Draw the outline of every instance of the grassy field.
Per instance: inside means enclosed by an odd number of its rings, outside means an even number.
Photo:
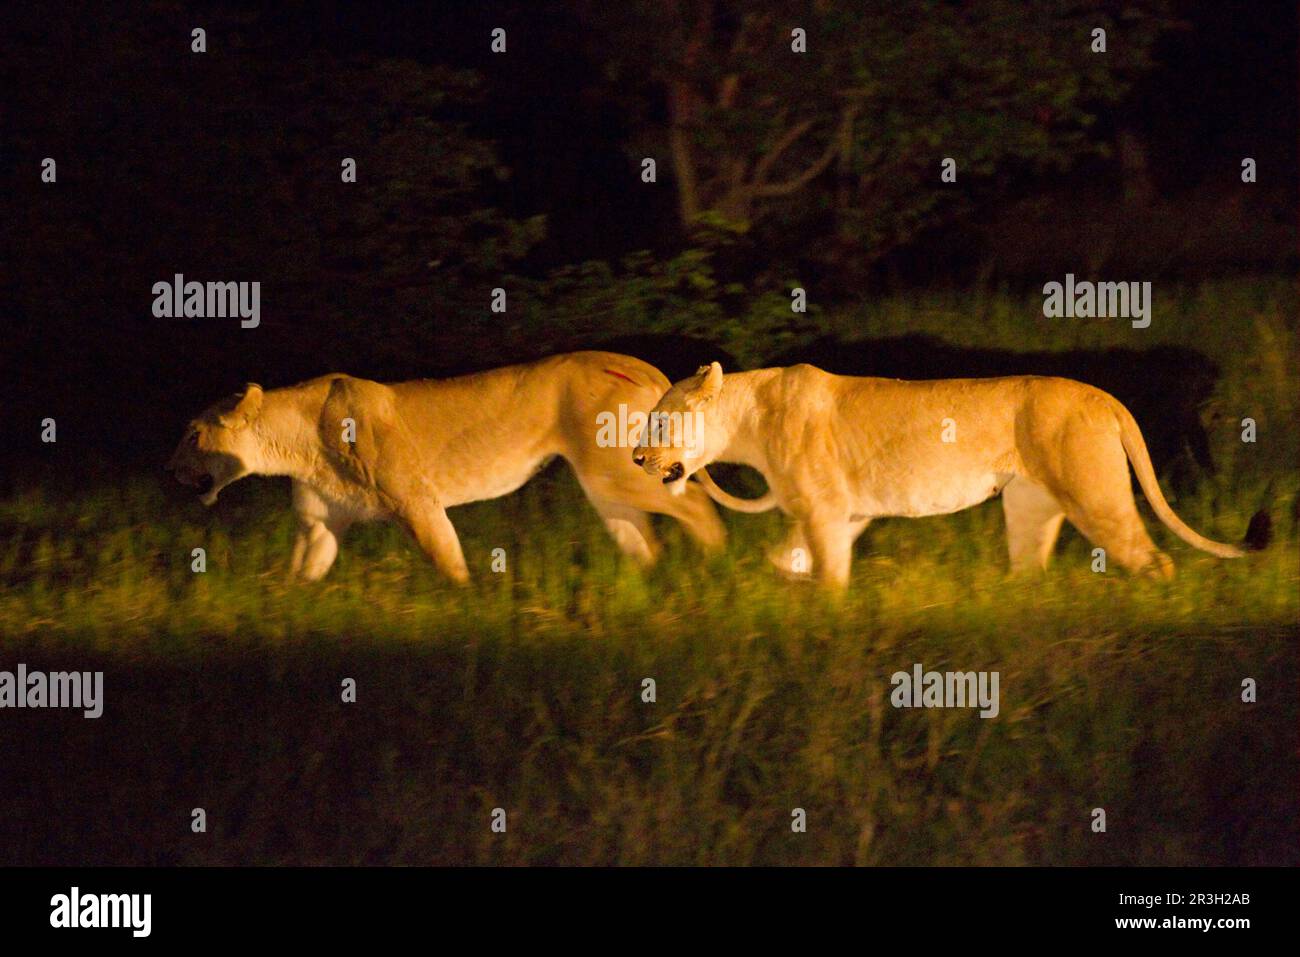
[[[226,490],[212,511],[156,475],[77,471],[53,460],[15,482],[0,500],[0,668],[104,670],[105,716],[25,711],[0,712],[0,863],[1300,864],[1296,792],[1300,566],[1295,516],[1297,388],[1294,288],[1280,280],[1189,290],[1143,337],[1113,321],[1088,332],[1027,322],[1024,302],[951,296],[886,304],[836,321],[863,332],[933,332],[962,343],[1030,348],[1174,342],[1202,347],[1225,371],[1208,418],[1219,471],[1173,505],[1195,529],[1236,541],[1261,503],[1273,503],[1276,541],[1268,551],[1221,562],[1186,548],[1146,513],[1153,534],[1179,565],[1173,583],[1091,572],[1089,545],[1067,527],[1050,574],[1035,580],[1007,579],[999,502],[940,519],[879,521],[859,540],[851,592],[840,606],[770,570],[761,552],[782,533],[779,516],[728,516],[728,552],[705,560],[667,523],[664,561],[645,573],[621,559],[563,467],[553,468],[517,496],[452,511],[476,582],[466,590],[447,586],[393,527],[354,529],[328,579],[308,587],[284,580],[293,526],[284,482],[252,479]],[[896,710],[889,703],[891,673],[925,669],[1000,672],[1001,715],[984,721],[971,710]],[[1248,413],[1260,420],[1260,443],[1243,446],[1237,421]],[[190,572],[190,550],[207,549],[207,573]],[[807,810],[807,833],[791,832],[791,809]],[[340,701],[343,678],[357,680],[357,703]],[[489,829],[494,807],[507,810],[506,834]],[[1258,702],[1241,702],[1242,679],[1258,682]],[[190,831],[194,807],[206,809],[207,833]],[[492,549],[506,549],[507,571],[490,572]],[[1092,832],[1093,808],[1106,809],[1106,833]],[[656,702],[642,701],[642,679],[656,680]]]

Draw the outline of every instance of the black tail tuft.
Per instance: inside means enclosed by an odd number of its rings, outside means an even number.
[[[1248,550],[1255,551],[1263,550],[1270,544],[1273,534],[1273,525],[1271,515],[1267,509],[1260,509],[1251,517],[1243,544]]]

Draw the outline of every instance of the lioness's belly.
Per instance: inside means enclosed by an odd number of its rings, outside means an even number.
[[[551,461],[555,456],[546,454],[538,455],[534,454],[521,459],[503,455],[490,460],[487,464],[469,473],[440,475],[438,479],[442,500],[447,507],[492,499],[513,493],[525,484]]]
[[[853,512],[864,517],[919,517],[952,513],[977,505],[998,494],[1011,475],[989,471],[949,475],[936,480],[909,483],[905,481],[880,487],[861,488]]]

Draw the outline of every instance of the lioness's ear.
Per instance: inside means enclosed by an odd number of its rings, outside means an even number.
[[[238,428],[244,426],[257,417],[261,407],[263,398],[263,390],[261,386],[255,383],[247,383],[243,392],[238,397],[238,401],[230,411],[220,416],[220,420],[223,425],[230,428]]]
[[[692,391],[693,396],[700,401],[711,401],[720,393],[723,382],[723,371],[720,363],[715,361],[707,366],[702,366],[696,371],[701,380]]]

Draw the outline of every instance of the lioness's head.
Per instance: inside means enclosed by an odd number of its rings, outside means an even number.
[[[261,411],[263,391],[260,385],[249,383],[242,392],[216,403],[191,421],[167,467],[181,483],[194,487],[205,505],[214,505],[220,489],[253,472],[259,459],[259,444],[251,427]]]
[[[714,362],[708,366],[700,367],[695,376],[680,381],[669,389],[651,412],[633,454],[633,462],[671,487],[675,495],[684,492],[685,480],[698,469],[708,464],[716,453],[709,441],[708,417],[712,405],[722,389],[723,373],[720,363]]]

